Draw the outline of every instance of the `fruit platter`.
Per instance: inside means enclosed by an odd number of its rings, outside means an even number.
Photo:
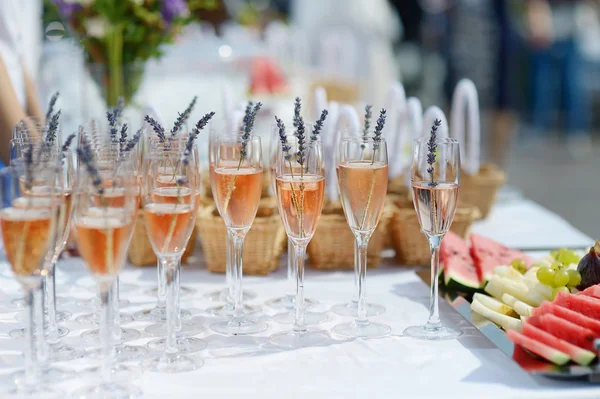
[[[600,383],[600,366],[598,360],[600,345],[600,245],[598,241],[585,254],[564,248],[553,251],[539,259],[535,259],[522,252],[512,249],[483,236],[471,234],[468,241],[450,232],[445,238],[440,249],[440,262],[442,266],[445,298],[455,309],[471,322],[491,341],[529,373],[556,378],[578,378]]]

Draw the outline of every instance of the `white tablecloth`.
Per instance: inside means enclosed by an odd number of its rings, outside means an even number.
[[[150,398],[198,397],[204,393],[219,398],[235,394],[255,398],[311,397],[316,398],[354,397],[471,398],[598,398],[600,389],[584,383],[561,382],[530,377],[443,301],[441,309],[444,321],[464,329],[465,335],[457,341],[425,342],[401,336],[403,329],[409,325],[425,322],[427,317],[428,288],[411,270],[395,267],[385,267],[370,273],[368,279],[369,299],[385,305],[388,312],[373,319],[391,325],[393,334],[389,338],[366,340],[352,340],[333,335],[327,345],[297,350],[282,350],[265,344],[269,335],[289,328],[270,321],[268,315],[262,316],[269,324],[269,330],[254,337],[222,337],[207,330],[198,335],[209,343],[209,348],[197,354],[205,360],[204,367],[191,373],[168,375],[147,372],[136,382]],[[4,387],[10,382],[9,373],[22,366],[21,352],[24,343],[6,337],[7,332],[21,324],[14,321],[14,312],[8,312],[10,298],[18,296],[18,287],[2,263],[0,270],[5,278],[1,280],[0,302],[3,306],[0,346],[0,381]],[[307,296],[320,300],[319,309],[326,310],[333,304],[349,299],[352,295],[353,281],[351,272],[324,272],[308,271],[306,285]],[[181,283],[197,290],[195,295],[184,298],[182,307],[201,311],[212,304],[202,298],[204,293],[222,287],[223,276],[209,274],[200,263],[184,267]],[[62,296],[82,298],[91,297],[93,283],[80,259],[71,259],[59,263],[58,293]],[[137,290],[121,293],[134,304],[121,310],[127,313],[153,305],[155,300],[144,291],[155,286],[156,273],[154,268],[139,269],[128,266],[122,273],[122,282],[140,286]],[[246,287],[259,295],[252,303],[261,304],[266,300],[283,294],[288,287],[282,271],[267,277],[248,277]],[[72,330],[64,342],[87,346],[77,335],[86,328],[69,321],[65,326]],[[78,371],[95,363],[92,359],[84,359],[60,365]],[[328,331],[345,318],[329,314],[330,320],[320,327]],[[85,383],[84,377],[61,385],[69,391]],[[76,307],[74,301],[62,307],[76,314],[85,312]],[[129,343],[144,345],[152,337],[145,337]],[[138,322],[126,326],[130,328],[140,328],[148,324]],[[216,319],[199,316],[204,318],[207,326]]]

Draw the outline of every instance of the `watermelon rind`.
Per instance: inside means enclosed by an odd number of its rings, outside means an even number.
[[[507,331],[507,336],[512,342],[537,355],[551,362],[560,366],[567,364],[571,360],[568,355],[536,340],[526,336],[519,332],[514,330]]]
[[[539,328],[527,323],[523,324],[523,329],[522,333],[526,336],[540,342],[566,354],[576,363],[582,366],[587,366],[595,359],[596,355],[592,352],[578,347],[566,341],[556,337]]]
[[[558,317],[552,314],[542,314],[544,315],[529,317],[526,321],[558,338],[562,339],[584,349],[592,351],[593,347],[594,335],[592,331],[569,321]]]

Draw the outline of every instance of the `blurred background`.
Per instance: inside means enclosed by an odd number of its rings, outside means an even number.
[[[212,109],[223,116],[238,112],[249,98],[265,102],[264,125],[271,124],[273,114],[291,116],[294,96],[304,98],[306,117],[316,119],[318,102],[313,92],[319,86],[326,89],[328,101],[354,105],[360,113],[366,102],[377,108],[395,108],[392,88],[401,83],[407,96],[418,97],[425,108],[436,104],[449,116],[454,87],[461,78],[470,78],[478,89],[481,120],[481,161],[497,164],[507,173],[508,185],[501,191],[505,196],[517,191],[554,211],[592,237],[599,235],[600,217],[595,211],[599,189],[600,157],[597,157],[600,101],[600,4],[591,0],[171,0],[0,0],[6,25],[12,24],[13,37],[37,88],[42,106],[57,89],[62,93],[58,107],[63,111],[63,131],[71,132],[86,119],[103,115],[114,94],[102,83],[107,74],[101,46],[119,44],[111,32],[112,15],[130,12],[136,23],[121,19],[125,48],[122,75],[131,120],[150,111],[168,125],[196,94],[200,97],[191,121]],[[17,15],[18,21],[6,21],[9,15]],[[19,8],[11,14],[5,12],[8,7]]]

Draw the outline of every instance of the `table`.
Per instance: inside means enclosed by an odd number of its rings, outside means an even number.
[[[250,337],[223,337],[207,331],[197,335],[209,342],[209,348],[197,354],[205,360],[204,367],[191,373],[168,375],[145,373],[136,382],[149,398],[186,398],[209,394],[211,398],[239,397],[284,398],[304,397],[319,398],[355,397],[459,398],[594,398],[600,397],[600,388],[581,382],[564,382],[529,376],[444,302],[440,303],[442,318],[445,322],[462,328],[466,334],[457,341],[425,342],[401,336],[403,329],[409,325],[425,323],[427,316],[428,288],[412,269],[384,264],[381,268],[370,271],[368,278],[369,300],[385,304],[387,312],[373,319],[392,326],[392,336],[383,339],[350,340],[334,335],[325,346],[295,350],[282,350],[265,344],[269,335],[290,328],[270,321],[271,310],[261,317],[270,325],[269,331]],[[19,294],[19,288],[7,269],[6,263],[0,263],[0,358],[0,387],[9,386],[11,372],[21,367],[23,342],[5,338],[8,331],[21,325],[14,320],[15,312],[9,300]],[[334,304],[351,298],[353,289],[352,272],[327,272],[308,270],[306,278],[306,295],[322,302],[315,310],[325,310]],[[224,276],[208,273],[200,258],[183,269],[181,283],[198,291],[195,295],[182,298],[182,308],[200,310],[195,316],[209,324],[217,320],[202,315],[201,311],[212,305],[201,294],[223,287]],[[57,277],[58,294],[75,298],[93,297],[93,281],[79,258],[72,258],[59,262]],[[133,305],[121,310],[128,313],[154,305],[154,298],[145,291],[156,284],[156,268],[136,268],[127,266],[121,276],[122,283],[139,285],[136,290],[122,292],[122,297],[129,299]],[[256,292],[259,297],[250,303],[260,304],[289,290],[282,269],[270,276],[245,278],[245,287]],[[72,332],[63,340],[71,344],[83,344],[77,335],[86,328],[69,321],[66,325]],[[79,371],[95,363],[90,358],[59,365]],[[329,320],[321,328],[328,330],[346,319],[329,313]],[[83,373],[80,379],[61,385],[70,391],[83,385]],[[90,312],[79,308],[72,301],[62,308],[76,314]],[[145,336],[129,343],[143,345],[153,337]],[[130,328],[142,328],[149,323],[137,322],[126,326]]]

